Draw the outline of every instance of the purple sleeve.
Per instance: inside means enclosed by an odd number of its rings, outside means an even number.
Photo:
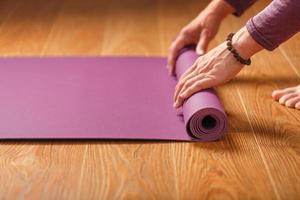
[[[228,3],[235,9],[234,15],[238,16],[242,15],[244,11],[248,8],[254,3],[255,3],[256,0],[224,0]]]
[[[253,38],[263,47],[268,50],[272,50],[279,46],[283,42],[290,38],[300,30],[300,0],[275,0],[258,14],[249,20],[246,25],[248,31]]]

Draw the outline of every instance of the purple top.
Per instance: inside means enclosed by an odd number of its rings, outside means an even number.
[[[300,30],[300,0],[273,0],[267,7],[247,22],[246,27],[251,36],[263,47],[268,50],[272,50],[279,46],[283,42],[290,38]],[[225,0],[237,10],[234,14],[239,16],[249,7],[256,1],[254,0],[245,0],[241,1],[237,0]]]

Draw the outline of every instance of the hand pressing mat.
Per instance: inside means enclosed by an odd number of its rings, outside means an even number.
[[[195,94],[187,100],[181,110],[176,110],[172,107],[174,90],[176,83],[176,79],[168,75],[165,58],[149,57],[104,57],[32,58],[0,58],[0,139],[118,139],[176,140],[189,141],[193,140],[204,141],[212,141],[221,138],[225,132],[227,121],[226,115],[213,89],[204,90]],[[185,49],[178,58],[176,66],[176,72],[178,77],[193,64],[198,57],[193,49]]]

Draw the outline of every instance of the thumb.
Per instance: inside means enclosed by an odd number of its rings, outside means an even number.
[[[197,54],[202,55],[206,53],[208,47],[209,41],[210,43],[209,38],[207,32],[208,31],[203,30],[200,34],[200,36],[196,49]]]

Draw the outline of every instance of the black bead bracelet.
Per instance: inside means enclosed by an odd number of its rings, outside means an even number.
[[[233,46],[232,43],[232,39],[234,35],[234,33],[230,33],[227,37],[226,41],[227,49],[231,52],[238,62],[239,62],[244,65],[250,65],[251,63],[251,59],[249,58],[250,59],[245,59],[241,57],[237,51]]]

